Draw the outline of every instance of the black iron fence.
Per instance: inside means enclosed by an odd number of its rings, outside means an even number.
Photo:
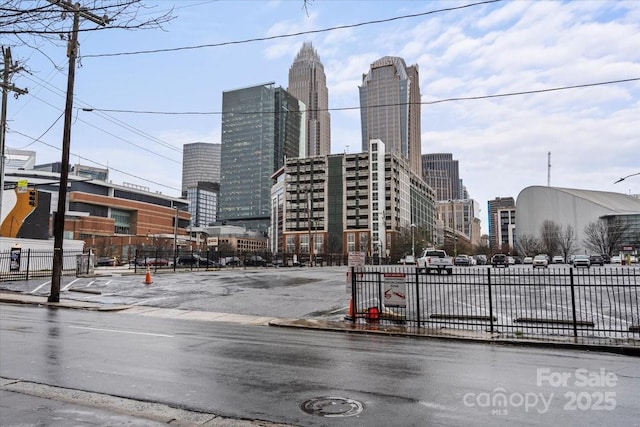
[[[155,248],[135,251],[129,262],[130,266],[135,269],[148,267],[155,271],[166,269],[215,269],[223,267],[241,267],[246,265],[259,266],[297,267],[302,266],[312,266],[316,267],[327,266],[338,266],[347,265],[348,258],[341,254],[319,254],[310,259],[308,254],[299,255],[291,254],[274,254],[270,252],[255,251],[247,252],[208,250],[204,251],[192,250],[179,250]]]
[[[414,267],[367,267],[351,267],[350,276],[351,296],[350,314],[354,323],[359,317],[371,322],[400,323],[427,328],[456,328],[525,335],[562,335],[621,338],[640,337],[640,317],[639,290],[640,268],[628,267],[605,267],[585,269],[565,268],[533,269],[529,267],[500,269],[481,267],[455,268],[452,275],[433,275],[421,273]]]
[[[28,280],[34,278],[51,276],[53,268],[53,250],[48,250],[23,249],[19,251],[13,250],[0,252],[0,281]],[[72,276],[80,274],[86,274],[90,272],[89,254],[78,251],[63,251],[62,270],[61,272],[63,276]]]

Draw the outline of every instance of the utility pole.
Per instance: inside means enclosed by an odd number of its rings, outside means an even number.
[[[62,155],[58,201],[58,206],[54,218],[54,253],[51,286],[50,294],[48,298],[48,302],[59,302],[60,287],[63,264],[63,245],[69,165],[69,157],[70,147],[75,73],[78,45],[78,34],[80,17],[87,19],[104,27],[108,21],[108,17],[100,17],[83,8],[78,4],[73,5],[69,2],[61,0],[47,0],[53,4],[58,5],[66,11],[73,13],[73,27],[68,44],[67,52],[69,59],[68,82],[67,86],[64,124],[62,146]]]
[[[1,218],[2,206],[2,201],[4,190],[5,170],[6,129],[8,94],[9,91],[15,92],[15,97],[28,93],[27,89],[21,89],[16,87],[10,83],[11,75],[23,69],[16,64],[12,64],[11,52],[9,46],[5,49],[3,46],[2,51],[4,60],[3,81],[0,83],[2,87],[2,104],[0,116],[0,216]]]

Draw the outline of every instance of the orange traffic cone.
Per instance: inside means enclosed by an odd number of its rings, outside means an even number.
[[[150,285],[152,282],[151,274],[150,269],[151,268],[147,267],[145,278],[144,284],[145,283],[146,285]]]

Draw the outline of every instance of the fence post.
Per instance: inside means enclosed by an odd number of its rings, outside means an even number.
[[[31,250],[29,247],[27,250],[27,255],[26,272],[26,280],[29,280],[29,276],[30,260],[30,256]]]
[[[571,294],[572,308],[573,324],[574,338],[577,338],[577,324],[576,307],[575,298],[574,281],[573,268],[570,268],[570,284]]]
[[[351,265],[351,291],[352,297],[351,295],[352,313],[352,323],[356,324],[357,312],[357,301],[356,284],[355,267]]]
[[[379,316],[381,316],[383,312],[383,307],[382,307],[384,299],[382,285],[382,281],[383,273],[380,271],[377,272],[378,276],[378,310]],[[380,269],[380,265],[378,268]]]
[[[487,271],[488,272],[487,277],[488,290],[489,308],[490,328],[490,332],[493,333],[494,331],[493,310],[492,292],[491,273],[491,268],[488,268]]]
[[[421,321],[420,297],[419,286],[419,269],[416,265],[415,272],[415,281],[416,289],[415,287],[416,303],[416,313],[417,325],[420,329]]]

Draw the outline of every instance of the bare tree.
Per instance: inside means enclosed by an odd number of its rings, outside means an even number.
[[[577,236],[575,229],[570,224],[565,227],[561,227],[559,232],[558,247],[565,261],[567,261],[576,248]]]
[[[583,245],[589,250],[595,253],[611,255],[613,251],[617,249],[621,242],[624,234],[629,228],[629,224],[618,220],[607,221],[603,219],[598,220],[590,223],[585,227]]]
[[[560,226],[552,220],[544,220],[541,226],[540,233],[540,239],[542,252],[546,253],[548,255],[552,256],[558,251],[558,247],[560,231]]]
[[[163,25],[174,19],[173,10],[161,11],[154,15],[153,8],[139,0],[36,0],[32,1],[18,0],[1,0],[0,11],[0,35],[4,45],[22,47],[26,46],[48,57],[43,48],[47,44],[65,46],[67,36],[71,31],[72,20],[69,12],[64,12],[60,5],[73,8],[79,3],[80,11],[103,17],[108,25],[102,26],[87,20],[81,20],[81,26],[77,32],[88,32],[118,29],[134,30],[153,29],[163,29]]]
[[[533,236],[534,235],[525,234],[517,237],[517,245],[518,253],[523,256],[532,256],[538,253],[542,252],[541,247],[542,246],[540,240]]]

